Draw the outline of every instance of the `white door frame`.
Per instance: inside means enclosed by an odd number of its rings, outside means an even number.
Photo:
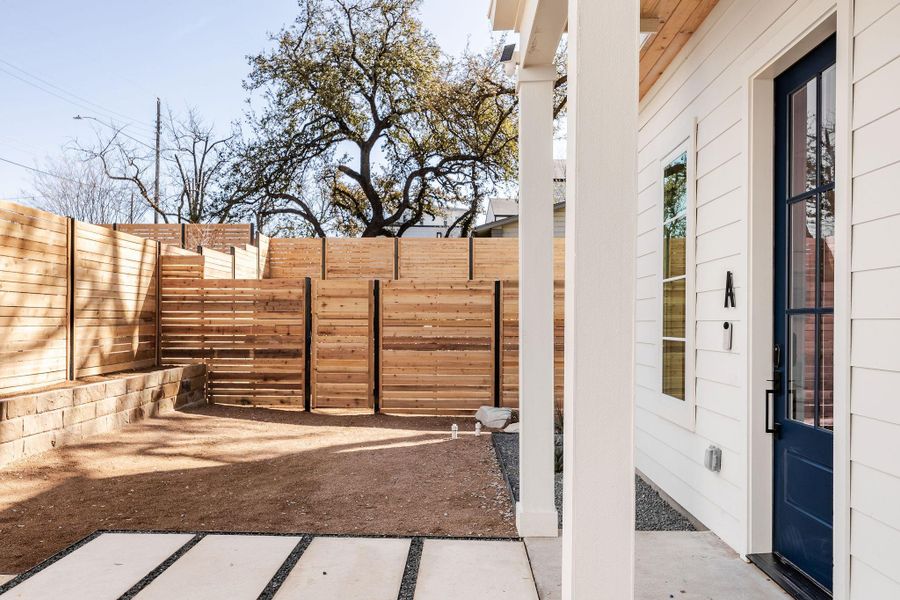
[[[747,120],[749,125],[748,148],[748,265],[748,385],[748,467],[747,554],[768,553],[772,551],[773,474],[773,442],[770,434],[765,433],[765,393],[772,375],[773,311],[773,173],[772,154],[774,130],[774,79],[829,36],[838,31],[837,70],[838,101],[836,130],[839,142],[837,159],[841,176],[836,183],[835,335],[834,543],[834,599],[839,600],[849,597],[849,436],[850,218],[851,174],[850,163],[850,81],[852,0],[841,0],[840,6],[824,15],[750,77],[748,84]]]

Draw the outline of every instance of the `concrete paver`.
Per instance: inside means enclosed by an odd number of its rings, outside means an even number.
[[[428,539],[424,543],[414,600],[492,600],[500,598],[519,600],[538,600],[537,594],[524,544],[516,541],[436,540]]]
[[[193,537],[188,534],[107,533],[100,536],[31,577],[0,597],[4,600],[45,600],[49,598],[64,598],[68,600],[95,600],[116,599],[160,564]]]
[[[325,600],[396,600],[401,584],[410,545],[410,539],[354,538],[341,538],[319,537],[312,541],[275,596],[276,600],[297,600],[313,598]]]
[[[223,597],[223,590],[227,590],[227,597],[234,600],[255,600],[271,579],[299,541],[299,537],[252,535],[208,535],[175,562],[135,597],[140,600],[169,600],[173,598],[189,598],[193,600],[217,600]]]

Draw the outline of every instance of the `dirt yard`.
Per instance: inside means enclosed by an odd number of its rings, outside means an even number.
[[[456,418],[310,414],[287,410],[209,406],[157,418],[0,469],[0,573],[20,573],[97,529],[238,531],[483,536],[515,536],[513,509],[488,436],[474,437],[471,419]],[[466,434],[451,442],[448,430],[455,421]]]

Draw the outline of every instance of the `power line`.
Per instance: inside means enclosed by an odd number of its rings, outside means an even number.
[[[6,158],[0,157],[0,161],[41,174],[63,180],[73,183],[77,185],[81,185],[81,182],[62,176],[20,163]]]
[[[94,112],[103,112],[109,115],[115,115],[119,118],[124,119],[149,133],[153,130],[148,126],[144,125],[138,120],[113,110],[109,109],[66,90],[54,84],[8,62],[0,59],[0,63],[4,64],[46,85],[78,100],[73,100],[40,85],[6,69],[0,67],[0,71],[22,82],[70,104],[81,107],[82,109]]]

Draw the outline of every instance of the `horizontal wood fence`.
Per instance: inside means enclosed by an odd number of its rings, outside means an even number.
[[[157,300],[160,264],[158,243],[108,228],[86,224],[31,208],[0,201],[0,366],[0,394],[15,393],[86,376],[147,367],[157,364]]]
[[[0,201],[0,343],[0,394],[65,381],[68,373],[68,338],[69,224],[66,218],[15,204]]]
[[[189,223],[177,224],[162,223],[158,224],[119,224],[103,225],[105,227],[159,242],[165,245],[174,246],[193,250],[200,246],[216,250],[228,252],[232,246],[241,247],[248,244],[254,244],[254,227],[250,224],[193,224]]]
[[[233,404],[274,405],[281,404],[303,406],[305,386],[306,316],[306,280],[223,280],[195,279],[167,279],[163,281],[161,303],[161,351],[163,363],[177,365],[201,362],[207,365],[209,399],[214,402]]]

